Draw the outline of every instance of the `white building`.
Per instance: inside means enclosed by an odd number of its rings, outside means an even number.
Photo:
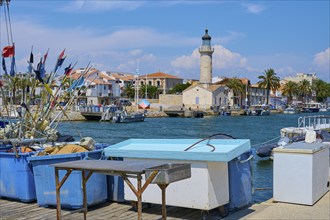
[[[202,38],[202,44],[199,49],[200,55],[200,79],[198,83],[193,84],[185,90],[183,92],[183,103],[186,107],[199,108],[210,109],[211,105],[213,107],[227,106],[228,100],[227,96],[228,90],[227,86],[220,85],[216,85],[212,84],[212,56],[214,49],[211,45],[211,37],[208,33],[208,30],[205,30],[205,34]]]

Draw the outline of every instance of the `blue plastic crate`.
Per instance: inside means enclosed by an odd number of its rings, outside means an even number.
[[[87,152],[79,153],[43,156],[37,156],[28,158],[28,161],[32,164],[33,168],[36,192],[37,200],[38,205],[45,207],[52,206],[56,206],[55,168],[48,165],[52,164],[86,159],[101,159],[102,157],[103,150],[96,150]],[[60,192],[61,204],[62,207],[72,209],[78,209],[83,207],[83,195],[82,184],[81,171],[73,171],[61,188]],[[105,202],[107,199],[107,184],[106,175],[94,173],[87,182],[86,186],[87,190],[87,205],[93,205]],[[66,173],[66,171],[60,169],[59,174],[61,180]]]
[[[228,163],[229,183],[229,197],[230,195],[229,211],[234,211],[242,208],[247,206],[251,204],[252,196],[252,181],[251,164],[250,160],[252,157],[252,153],[253,152],[249,151],[242,154],[238,157],[232,160]]]
[[[121,176],[111,175],[107,175],[107,179],[108,195],[108,201],[123,202],[125,201],[124,196],[124,181],[122,177]],[[122,158],[113,157],[109,159],[112,160],[118,160],[122,161],[124,159]]]
[[[29,164],[27,159],[36,152],[24,153],[18,153],[18,159],[14,153],[7,153],[4,149],[0,151],[0,197],[2,197],[19,200],[23,202],[31,202],[36,200],[35,184],[34,179],[32,168]]]

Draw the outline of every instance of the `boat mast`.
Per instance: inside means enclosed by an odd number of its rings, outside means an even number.
[[[135,98],[136,108],[137,108],[136,110],[138,111],[138,84],[139,68],[139,60],[137,60],[137,65],[135,79]]]

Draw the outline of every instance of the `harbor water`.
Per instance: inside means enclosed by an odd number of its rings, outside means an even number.
[[[74,131],[78,130],[83,137],[91,137],[97,142],[101,143],[114,144],[131,138],[150,139],[203,138],[219,133],[227,134],[239,139],[250,139],[253,148],[257,148],[264,143],[276,138],[272,143],[276,142],[280,136],[280,129],[286,127],[296,127],[298,118],[302,116],[321,115],[330,115],[330,111],[325,113],[310,114],[273,114],[269,116],[215,116],[200,118],[146,118],[145,122],[129,123],[116,123],[92,121],[86,121],[67,123],[69,122],[61,122],[59,126],[60,133],[73,135],[77,141],[81,137]],[[273,194],[273,162],[268,159],[256,156],[252,161],[253,189],[254,188],[252,199],[253,203],[261,202],[272,198]]]

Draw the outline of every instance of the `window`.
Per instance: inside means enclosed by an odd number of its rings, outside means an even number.
[[[160,84],[160,81],[157,81],[157,85],[159,88]]]

